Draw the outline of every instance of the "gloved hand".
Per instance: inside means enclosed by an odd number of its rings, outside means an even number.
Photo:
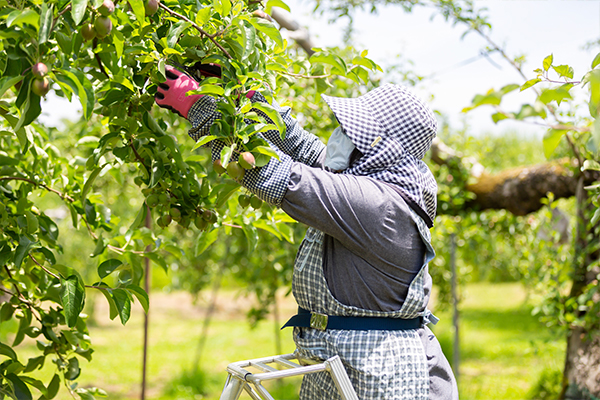
[[[166,108],[174,112],[187,119],[189,110],[203,95],[186,95],[187,92],[198,89],[199,83],[189,76],[171,66],[166,66],[165,70],[167,78],[167,82],[160,83],[155,97],[156,103],[161,107]]]

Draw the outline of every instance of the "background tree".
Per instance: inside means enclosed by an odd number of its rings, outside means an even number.
[[[274,128],[285,134],[279,115],[267,104],[252,106],[243,94],[250,90],[262,91],[270,100],[283,87],[293,87],[297,79],[310,79],[314,96],[327,87],[333,75],[364,83],[377,66],[362,53],[353,52],[345,59],[324,49],[308,59],[287,48],[276,27],[259,12],[260,3],[230,0],[190,2],[143,0],[120,2],[89,0],[31,2],[2,0],[0,4],[1,53],[0,106],[2,125],[0,164],[0,258],[3,299],[0,313],[2,321],[18,320],[13,342],[0,344],[0,353],[5,359],[0,366],[0,388],[2,395],[18,399],[55,398],[62,383],[72,395],[87,399],[102,393],[100,389],[78,388],[75,382],[80,372],[79,358],[90,359],[92,353],[83,309],[88,289],[100,292],[110,304],[110,317],[128,321],[134,297],[148,310],[149,298],[140,286],[146,258],[166,268],[171,257],[184,261],[193,251],[199,256],[209,245],[235,230],[245,233],[244,250],[255,250],[260,230],[291,241],[290,220],[279,211],[251,200],[254,207],[247,207],[238,195],[239,183],[213,172],[206,154],[199,152],[186,138],[187,122],[154,107],[153,93],[164,76],[165,64],[173,62],[192,67],[195,62],[219,63],[223,77],[203,80],[197,93],[216,96],[222,116],[211,134],[229,143],[221,158],[225,168],[242,151],[252,151],[259,167],[273,155],[258,133]],[[40,99],[50,91],[68,99],[79,99],[84,119],[64,133],[35,122],[41,111]],[[60,258],[64,250],[59,241],[59,228],[84,231],[93,247],[86,256]],[[56,373],[50,382],[40,382],[29,374],[51,360],[56,364]],[[27,337],[37,339],[39,355],[24,361],[18,347]],[[274,274],[261,275],[262,268],[257,267],[253,282],[272,281]],[[51,217],[54,209],[66,211],[71,227],[66,228],[60,216]],[[161,231],[149,230],[144,223],[149,212]],[[270,116],[268,121],[257,116],[255,108]],[[281,1],[267,2],[267,12],[272,4],[285,6]],[[141,192],[146,198],[139,202],[133,193]],[[253,119],[258,123],[248,126],[243,120]],[[175,243],[177,237],[185,237],[189,240]],[[90,273],[89,266],[95,264],[96,272]],[[175,220],[178,228],[167,229]],[[178,246],[192,242],[188,249]],[[128,211],[135,204],[136,214]]]

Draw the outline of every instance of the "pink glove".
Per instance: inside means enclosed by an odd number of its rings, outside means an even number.
[[[197,81],[171,66],[167,65],[165,68],[167,79],[165,83],[160,83],[155,98],[156,103],[161,107],[169,109],[187,119],[189,111],[193,104],[197,102],[203,95],[186,95],[187,92],[198,89],[199,85]]]

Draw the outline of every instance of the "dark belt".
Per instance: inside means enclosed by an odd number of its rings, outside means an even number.
[[[308,327],[321,330],[331,329],[348,330],[407,330],[420,328],[423,324],[423,318],[419,317],[411,319],[407,319],[383,317],[366,317],[344,316],[329,316],[325,314],[318,313],[314,313],[299,307],[298,314],[291,317],[281,329],[291,326],[298,327]]]

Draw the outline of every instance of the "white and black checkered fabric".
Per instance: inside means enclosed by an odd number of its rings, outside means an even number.
[[[430,170],[422,160],[425,153],[430,147],[437,130],[437,121],[432,111],[426,104],[402,86],[387,84],[357,98],[340,98],[323,95],[323,98],[332,110],[343,129],[364,156],[343,173],[367,176],[397,185],[434,220],[436,213],[437,184]]]
[[[192,129],[187,132],[189,136],[196,141],[210,133],[210,129],[212,125],[221,115],[217,110],[216,99],[210,96],[202,96],[190,109],[188,113],[188,119],[192,125]]]
[[[361,400],[427,400],[429,396],[429,375],[424,348],[417,330],[393,331],[374,330],[364,331],[328,330],[324,331],[304,328],[294,328],[294,340],[301,355],[307,358],[323,360],[338,354],[343,362],[355,390]],[[430,312],[424,308],[424,283],[425,265],[433,256],[433,249],[429,243],[430,237],[429,229],[418,215],[411,210],[411,214],[427,247],[427,254],[424,265],[409,287],[409,291],[401,309],[393,312],[372,311],[342,304],[335,299],[329,290],[322,270],[324,233],[313,228],[308,229],[296,258],[293,282],[293,293],[299,306],[312,311],[331,315],[354,316],[374,316],[396,318],[412,318],[422,316],[428,319]],[[305,375],[300,394],[300,400],[327,400],[340,398],[331,378],[327,373]]]

